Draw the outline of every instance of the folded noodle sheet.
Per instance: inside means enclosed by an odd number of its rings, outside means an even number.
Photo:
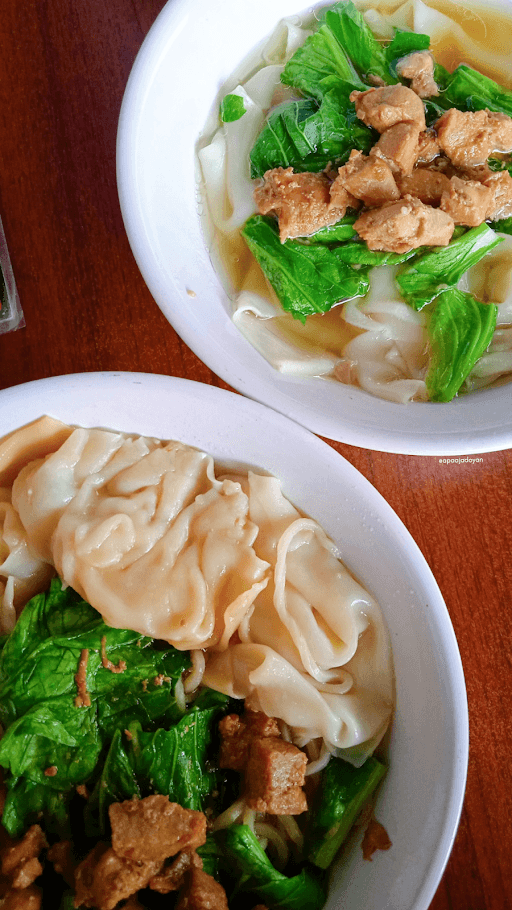
[[[110,626],[131,629],[172,643],[178,649],[205,649],[207,658],[204,682],[219,691],[246,699],[251,706],[283,720],[302,744],[319,735],[359,764],[381,739],[389,721],[393,696],[392,660],[387,633],[379,606],[337,558],[336,548],[315,520],[302,516],[283,495],[277,478],[255,474],[217,475],[212,457],[187,445],[95,429],[72,428],[44,417],[0,443],[0,520],[0,574],[6,594],[22,580],[25,597],[43,588],[53,570],[99,611]]]

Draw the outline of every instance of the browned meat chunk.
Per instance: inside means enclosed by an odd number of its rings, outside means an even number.
[[[388,203],[378,209],[365,212],[355,222],[354,229],[367,243],[369,249],[402,253],[424,245],[443,246],[449,244],[454,228],[453,219],[445,212],[423,204],[419,199],[407,195],[397,203]]]
[[[158,892],[164,894],[179,890],[183,887],[186,875],[193,866],[202,869],[202,858],[194,851],[182,851],[172,862],[165,864],[158,874],[149,880],[149,888]]]
[[[410,176],[404,176],[396,180],[402,196],[410,195],[419,199],[425,204],[436,207],[440,205],[442,195],[444,191],[450,189],[450,181],[448,177],[440,171],[423,168],[415,168]]]
[[[140,889],[146,887],[153,876],[158,872],[161,865],[161,861],[145,862],[135,862],[118,856],[114,850],[106,844],[99,842],[96,846],[75,871],[75,907],[83,906],[97,910],[112,910],[118,903],[134,894]]]
[[[367,206],[377,206],[386,201],[397,199],[401,196],[390,168],[386,162],[377,157],[367,157],[358,151],[353,150],[346,164],[338,169],[338,175],[331,188],[331,194],[335,196],[339,185],[353,196],[360,200]]]
[[[506,115],[485,110],[473,112],[462,112],[452,108],[437,121],[436,126],[440,147],[455,165],[462,168],[471,168],[485,163],[492,151],[512,151],[512,119]]]
[[[331,204],[330,182],[326,174],[306,173],[295,174],[292,167],[286,169],[276,168],[265,173],[264,184],[255,189],[254,196],[258,211],[262,214],[276,213],[279,223],[279,232],[281,243],[290,238],[307,236],[339,220],[343,217],[350,202],[348,194],[343,202],[339,198],[335,205]]]
[[[455,223],[474,227],[480,225],[485,219],[493,200],[493,193],[492,189],[478,182],[466,180],[453,176],[449,182],[449,186],[443,193],[441,199],[441,209],[451,216]]]
[[[441,153],[437,136],[433,130],[428,129],[420,133],[418,145],[418,161],[424,163],[428,163],[434,160]]]
[[[12,889],[22,891],[28,889],[42,873],[43,869],[38,857],[41,852],[47,845],[46,837],[39,825],[32,825],[21,840],[14,842],[7,838],[1,849],[1,872],[6,882]]]
[[[42,893],[38,887],[32,886],[23,890],[13,890],[8,893],[2,904],[2,910],[40,910],[42,899]]]
[[[512,213],[512,178],[508,171],[502,171],[486,177],[485,181],[485,186],[490,188],[493,194],[492,201],[487,211],[486,219],[495,220],[502,218],[509,217]]]
[[[228,910],[228,906],[226,894],[223,888],[214,878],[198,868],[193,868],[189,875],[187,884],[176,905],[176,910]]]
[[[221,768],[227,768],[242,772],[246,767],[251,742],[256,738],[273,737],[279,737],[280,733],[277,721],[263,713],[246,710],[241,717],[235,714],[228,715],[219,722],[219,729],[221,736],[221,743],[219,764]]]
[[[67,884],[72,887],[74,883],[74,872],[76,867],[76,863],[73,857],[72,845],[70,840],[56,842],[47,852],[47,859],[52,862],[56,872],[63,877]]]
[[[365,831],[362,844],[363,855],[363,859],[371,861],[374,853],[378,850],[387,850],[392,847],[392,843],[383,825],[372,816],[369,823]]]
[[[306,754],[292,744],[281,739],[269,737],[255,740],[251,745],[246,772],[246,801],[249,808],[275,815],[284,815],[299,814],[307,809],[307,801],[303,789],[307,759]]]
[[[167,796],[153,795],[139,800],[135,799],[113,804],[108,808],[112,831],[112,846],[118,856],[139,862],[160,862],[184,849],[194,849],[206,842],[206,818],[202,812],[182,808],[179,804],[170,802]]]
[[[385,131],[370,152],[370,156],[380,157],[387,161],[392,171],[407,175],[411,173],[416,162],[419,150],[418,139],[420,132],[416,124],[409,122],[397,124]]]
[[[402,77],[411,80],[411,89],[421,98],[428,98],[439,94],[438,87],[434,79],[434,61],[432,55],[426,50],[412,53],[401,59],[397,66],[397,73]]]
[[[354,91],[350,94],[350,100],[355,103],[357,117],[381,133],[398,123],[409,121],[417,124],[419,130],[422,131],[426,129],[424,107],[422,101],[414,91],[400,84],[375,88],[371,88],[364,92]]]

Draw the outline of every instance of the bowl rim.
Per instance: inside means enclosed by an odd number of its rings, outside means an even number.
[[[161,252],[157,249],[159,228],[148,209],[148,191],[145,185],[145,160],[155,139],[145,140],[148,124],[144,122],[148,107],[159,90],[157,83],[171,49],[186,40],[187,29],[194,19],[193,11],[208,7],[205,0],[169,0],[157,17],[140,48],[129,77],[122,102],[118,125],[116,159],[118,192],[124,224],[135,259],[154,299],[179,336],[214,373],[239,392],[270,406],[322,436],[348,444],[391,453],[444,456],[492,452],[512,447],[512,412],[507,406],[510,391],[505,386],[474,392],[448,403],[414,402],[404,405],[379,399],[360,389],[344,386],[333,395],[326,387],[340,384],[320,379],[290,378],[276,372],[231,324],[228,311],[229,301],[212,265],[197,212],[185,223],[181,250],[176,256],[173,274],[166,274]],[[226,325],[217,320],[216,327],[222,334],[221,340],[192,313],[180,259],[189,244],[195,244],[197,268],[208,272],[201,289],[226,310]],[[298,9],[293,0],[281,0],[280,8]],[[185,125],[184,146],[189,152],[192,138]],[[218,86],[212,85],[208,105],[210,112]],[[509,6],[511,0],[499,0],[488,5]],[[235,0],[227,0],[222,9],[234,8]],[[183,200],[180,196],[177,206],[183,217]],[[199,128],[193,138],[194,151],[200,132]],[[190,168],[183,177],[191,180]]]

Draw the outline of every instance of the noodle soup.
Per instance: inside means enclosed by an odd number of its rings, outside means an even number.
[[[310,314],[302,322],[283,310],[274,290],[240,236],[240,229],[254,211],[253,189],[258,183],[249,179],[248,154],[264,124],[264,116],[278,105],[299,97],[296,91],[279,83],[283,66],[319,25],[314,15],[283,22],[263,50],[256,73],[254,57],[227,85],[228,96],[238,93],[246,99],[247,113],[236,122],[224,123],[210,142],[202,142],[199,155],[214,233],[209,252],[233,302],[233,323],[276,370],[289,376],[321,378],[355,385],[377,396],[394,402],[444,400],[454,392],[436,397],[429,382],[429,361],[432,356],[432,338],[429,328],[434,303],[418,309],[403,300],[395,280],[401,267],[373,267],[369,274],[370,291],[365,296],[334,305],[328,313]],[[379,41],[389,41],[396,28],[430,34],[433,58],[450,71],[463,62],[508,88],[512,86],[512,71],[507,50],[512,34],[510,19],[490,8],[464,8],[450,3],[377,5],[359,4]],[[457,290],[481,303],[497,305],[494,331],[483,338],[483,351],[460,380],[459,395],[507,381],[512,367],[512,296],[509,261],[512,242],[509,235],[500,233],[500,224],[495,227],[502,244],[460,277]],[[228,181],[219,186],[216,180],[223,167],[227,167]],[[250,136],[240,139],[247,126]],[[236,161],[239,147],[245,150]],[[263,112],[258,120],[257,106]]]

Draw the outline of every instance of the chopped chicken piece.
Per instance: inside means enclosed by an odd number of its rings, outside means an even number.
[[[219,763],[220,767],[244,772],[248,760],[250,744],[256,738],[261,738],[270,736],[279,737],[280,732],[277,720],[269,717],[262,712],[252,711],[247,708],[241,717],[235,714],[226,715],[219,723],[219,730],[221,737],[221,743]]]
[[[454,221],[449,215],[442,211],[423,204],[419,199],[407,195],[396,203],[385,203],[381,208],[364,212],[354,224],[354,229],[367,243],[369,249],[402,253],[424,245],[443,246],[449,244],[454,228]]]
[[[402,196],[410,195],[419,199],[425,204],[436,207],[440,205],[442,195],[445,190],[449,190],[450,186],[450,180],[445,174],[438,170],[416,167],[410,176],[397,177],[397,184]]]
[[[105,843],[98,842],[85,859],[80,863],[75,872],[75,907],[95,908],[95,910],[112,910],[118,903],[134,894],[140,889],[146,887],[151,879],[158,871],[161,865],[161,861],[142,862],[134,861],[118,856],[114,850]]]
[[[297,174],[290,167],[270,170],[265,173],[263,185],[256,188],[254,192],[255,201],[259,212],[264,215],[273,212],[278,216],[280,240],[284,242],[288,238],[308,236],[322,228],[335,223],[343,217],[350,202],[348,194],[344,200],[338,199],[336,205],[332,204],[330,194],[330,181],[326,175],[306,172]]]
[[[417,124],[420,132],[426,129],[424,107],[422,101],[414,91],[400,84],[375,88],[371,88],[363,92],[355,90],[350,95],[350,100],[355,103],[357,117],[381,133],[398,123],[405,122],[412,122]]]
[[[391,127],[381,134],[380,138],[370,151],[370,156],[382,158],[387,161],[392,171],[407,175],[411,173],[416,162],[419,150],[418,141],[420,131],[416,124],[411,122],[402,122]]]
[[[33,885],[28,888],[21,890],[13,890],[8,893],[1,905],[2,910],[40,910],[42,901],[42,893],[40,889]]]
[[[488,187],[492,190],[493,198],[486,215],[486,219],[495,220],[508,217],[512,214],[512,178],[507,170],[488,175],[484,182],[486,187]]]
[[[357,150],[352,150],[349,159],[345,165],[338,170],[338,175],[331,188],[331,197],[336,199],[339,185],[356,198],[360,200],[367,206],[377,206],[386,201],[398,199],[400,195],[390,168],[386,162],[377,157],[367,157]]]
[[[455,165],[462,168],[469,168],[484,164],[489,156],[494,151],[506,152],[512,150],[512,118],[504,114],[485,110],[473,112],[462,112],[452,107],[435,123],[440,147]]]
[[[410,88],[421,98],[428,98],[439,94],[438,87],[434,79],[434,61],[430,52],[426,50],[413,52],[400,60],[397,66],[397,73],[402,77],[411,80]]]
[[[175,910],[228,910],[227,896],[224,889],[214,878],[198,868],[192,868],[188,880],[187,884],[180,896]]]
[[[307,809],[306,797],[302,789],[304,783],[307,755],[291,743],[275,737],[267,737],[254,740],[251,744],[249,758],[246,771],[246,801],[249,808],[275,815],[286,815],[299,814]]]
[[[425,163],[429,163],[437,157],[441,152],[436,134],[433,130],[428,129],[420,133],[418,145],[418,156],[417,160]]]
[[[171,802],[166,795],[153,795],[142,799],[134,799],[112,804],[109,808],[109,814],[112,830],[112,845],[117,855],[138,862],[162,862],[167,858],[185,849],[193,849],[205,843],[206,837],[206,818],[202,812],[182,808],[179,804]]]
[[[492,189],[479,182],[466,180],[453,176],[449,182],[449,187],[443,191],[441,199],[441,209],[452,217],[455,223],[475,227],[481,224],[486,219],[486,214],[492,205],[494,195]]]
[[[164,865],[157,875],[151,878],[149,882],[149,888],[160,893],[165,894],[182,889],[185,882],[186,875],[193,866],[202,869],[203,865],[201,857],[194,851],[182,851],[169,863]]]

